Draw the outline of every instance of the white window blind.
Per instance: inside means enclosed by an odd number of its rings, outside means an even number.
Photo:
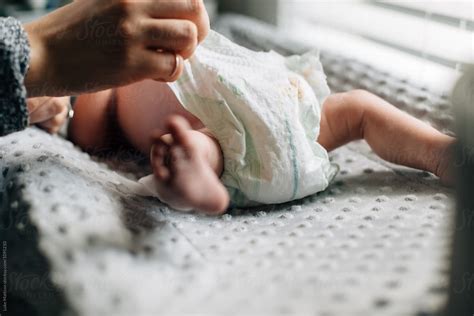
[[[462,64],[472,63],[474,59],[474,1],[346,1],[289,0],[283,0],[285,4],[285,12],[291,12],[292,17],[296,19],[302,19],[314,24],[329,27],[368,39],[374,42],[388,46],[435,62],[450,67],[459,69]]]
[[[388,5],[395,9],[412,9],[412,13],[416,15],[431,15],[434,20],[443,20],[454,24],[454,26],[458,25],[460,21],[464,20],[472,25],[474,12],[473,11],[474,6],[472,1],[451,1],[447,0],[441,1],[416,1],[411,0],[407,1],[384,1],[386,2],[379,1],[375,2],[379,5]]]

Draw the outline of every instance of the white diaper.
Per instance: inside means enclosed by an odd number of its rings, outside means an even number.
[[[319,134],[322,103],[330,92],[319,58],[319,53],[314,51],[304,55],[285,58],[274,52],[265,53],[252,51],[237,45],[215,32],[211,32],[207,38],[198,48],[194,56],[186,62],[183,76],[175,83],[169,84],[183,106],[202,121],[220,143],[225,159],[222,181],[229,191],[233,206],[241,207],[262,204],[282,203],[305,197],[326,189],[337,172],[337,167],[330,163],[325,149],[315,141]]]

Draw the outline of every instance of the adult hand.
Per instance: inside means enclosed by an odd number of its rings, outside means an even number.
[[[58,132],[66,121],[69,109],[70,101],[69,97],[56,98],[48,97],[41,97],[39,98],[32,98],[27,100],[27,104],[30,120],[30,124],[34,124],[53,134]]]
[[[70,95],[97,91],[128,84],[146,79],[151,79],[170,82],[178,79],[183,70],[182,60],[190,57],[209,31],[209,19],[202,0],[109,0],[105,1],[91,0],[78,0],[51,13],[38,21],[25,25],[32,49],[30,67],[25,82],[30,97],[47,95],[52,96]]]

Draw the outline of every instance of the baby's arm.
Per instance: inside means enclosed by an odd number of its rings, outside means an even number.
[[[69,138],[77,145],[87,152],[96,153],[102,153],[110,151],[117,148],[121,139],[116,117],[115,100],[115,90],[107,90],[101,92],[83,95],[77,98],[74,108],[74,116],[70,124],[69,131]]]

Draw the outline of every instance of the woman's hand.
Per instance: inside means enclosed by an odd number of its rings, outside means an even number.
[[[71,95],[102,90],[107,88],[121,86],[146,79],[152,79],[169,82],[178,79],[183,69],[182,58],[187,59],[192,55],[198,44],[209,33],[209,19],[202,0],[109,0],[105,1],[89,0],[76,0],[76,1],[46,16],[38,21],[25,25],[32,49],[30,68],[25,81],[29,96],[54,96]]]
[[[70,101],[69,97],[56,98],[48,97],[42,97],[29,99],[27,101],[28,110],[30,114],[30,124],[34,124],[37,125],[48,132],[54,134],[58,132],[64,124],[66,122],[69,109]]]

